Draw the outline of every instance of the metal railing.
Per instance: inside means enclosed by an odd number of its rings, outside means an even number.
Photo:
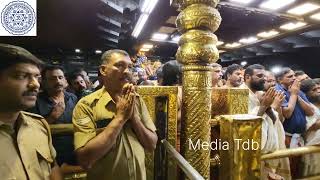
[[[184,159],[182,155],[178,153],[174,147],[171,146],[169,142],[165,140],[161,140],[161,142],[164,146],[169,155],[176,161],[178,165],[183,171],[186,175],[188,179],[193,180],[204,180],[204,179],[189,163],[189,162]]]
[[[303,147],[295,148],[279,150],[272,153],[262,155],[261,158],[261,160],[275,159],[287,157],[291,156],[295,156],[308,154],[315,153],[320,153],[320,146],[305,146]]]

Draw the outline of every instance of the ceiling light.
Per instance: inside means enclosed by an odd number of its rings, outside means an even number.
[[[219,54],[226,52],[225,50],[219,50],[219,52],[218,50]]]
[[[260,6],[262,8],[274,10],[276,10],[286,6],[294,2],[296,0],[269,0],[267,1],[262,3]]]
[[[154,33],[152,37],[153,40],[158,40],[162,41],[167,39],[168,37],[168,35],[167,34],[159,33]]]
[[[316,20],[320,20],[320,12],[315,14],[311,16],[309,17]]]
[[[285,24],[281,26],[280,25],[280,29],[289,30],[293,30],[304,26],[308,23],[303,22],[299,22],[295,23],[292,22]]]
[[[294,8],[291,9],[287,11],[288,13],[296,15],[303,15],[318,9],[320,8],[320,6],[316,4],[310,3],[306,3],[304,4],[303,4]]]
[[[145,48],[141,48],[140,51],[145,52],[149,51],[151,49]]]
[[[228,48],[233,48],[237,47],[241,45],[240,43],[235,42],[231,44],[229,43],[224,46]]]
[[[100,50],[95,50],[96,55],[97,54],[101,54],[103,52]]]
[[[272,68],[271,67],[271,72],[275,73],[276,74],[280,72],[281,71],[281,67],[280,66],[276,66]]]
[[[229,1],[243,4],[247,4],[253,1],[254,0],[231,0]]]
[[[158,1],[159,0],[144,0],[144,2],[141,9],[141,12],[144,13],[150,14],[154,8]]]
[[[243,61],[239,64],[241,64],[241,66],[243,66],[247,65],[247,61]]]
[[[143,44],[142,48],[145,49],[149,49],[153,48],[153,45],[151,44]]]
[[[274,30],[269,30],[271,31],[266,31],[258,33],[257,36],[263,38],[268,38],[276,35],[280,33],[279,32]]]
[[[150,15],[145,14],[141,14],[134,29],[132,33],[132,36],[137,37],[138,37],[141,31],[147,20],[149,16]]]
[[[180,36],[174,36],[172,39],[172,41],[178,43],[180,39]]]
[[[82,51],[79,49],[75,49],[76,54],[77,53],[80,53]]]
[[[224,42],[222,41],[218,41],[216,45],[216,46],[220,46],[224,44]]]
[[[258,40],[256,37],[247,37],[249,38],[244,38],[239,40],[240,43],[249,44],[254,42]]]

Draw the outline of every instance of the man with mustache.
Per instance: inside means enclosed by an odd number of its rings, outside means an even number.
[[[213,63],[212,65],[211,63],[211,67],[213,67],[212,76],[212,87],[215,88],[213,87],[218,87],[222,86],[222,84],[221,80],[223,75],[222,71],[222,67],[221,65],[217,63]]]
[[[276,106],[280,106],[284,99],[284,94],[280,92],[275,91],[274,87],[270,87],[263,95],[258,96],[258,93],[260,93],[264,90],[265,80],[265,67],[259,64],[254,64],[247,67],[244,73],[244,78],[245,84],[249,89],[249,105],[248,109],[250,114],[262,116],[262,126],[261,145],[260,145],[262,154],[268,153],[276,151],[276,150],[285,149],[285,133],[279,116],[277,112],[272,107],[272,103]],[[290,175],[289,158],[285,158],[281,159],[261,161],[261,179],[278,179],[282,177],[289,180],[291,179]]]
[[[241,86],[243,79],[243,75],[242,70],[243,70],[242,66],[241,66],[237,64],[233,64],[229,66],[228,65],[226,72],[225,71],[227,81],[225,86],[229,88],[236,88]]]
[[[41,115],[46,119],[49,124],[72,124],[72,113],[75,106],[77,102],[77,98],[74,94],[64,91],[67,86],[67,82],[65,77],[63,68],[59,66],[55,66],[49,65],[44,68],[42,72],[42,83],[44,91],[39,94],[35,107],[30,110],[32,112]],[[58,134],[53,136],[53,144],[57,152],[57,161],[60,166],[63,173],[65,174],[75,172],[82,170],[77,164],[76,159],[74,152],[73,141],[73,135]]]
[[[74,136],[74,140],[75,150],[81,166],[88,170],[88,174],[87,179],[91,180],[121,180],[146,180],[145,157],[145,151],[154,151],[157,141],[156,129],[154,124],[150,117],[145,104],[141,97],[135,92],[134,87],[130,82],[130,71],[132,63],[128,53],[122,50],[108,50],[101,57],[102,62],[99,70],[101,74],[104,87],[99,90],[81,99],[77,104],[73,112]]]
[[[0,145],[1,149],[0,158],[0,169],[1,179],[5,180],[10,179],[26,180],[28,179],[37,180],[62,179],[59,168],[55,162],[55,157],[56,153],[51,143],[51,138],[50,129],[47,123],[43,117],[35,114],[24,112],[23,110],[33,107],[37,99],[37,95],[40,87],[39,80],[41,76],[39,69],[43,62],[37,58],[25,49],[15,46],[4,44],[0,44],[0,87],[1,91],[0,96]]]
[[[304,146],[304,141],[302,135],[305,134],[307,121],[306,120],[306,116],[311,116],[314,114],[314,110],[311,104],[306,96],[300,89],[300,84],[301,82],[297,79],[295,77],[294,71],[287,67],[283,67],[280,72],[276,74],[276,76],[278,83],[275,88],[279,91],[283,92],[285,95],[285,99],[281,106],[282,112],[284,119],[283,124],[286,134],[286,146],[289,148],[299,147]],[[300,176],[299,166],[301,157],[297,156],[298,157],[290,157],[290,162],[292,177],[294,180]]]
[[[303,91],[312,104],[313,108],[314,108],[315,112],[313,116],[307,116],[307,121],[305,137],[306,143],[307,146],[312,145],[320,145],[320,85],[313,79],[306,79],[308,80],[303,80],[301,83],[301,91]],[[312,154],[308,154],[303,156],[304,167],[303,171],[303,175],[306,176],[316,175],[320,173],[320,153],[316,153]]]

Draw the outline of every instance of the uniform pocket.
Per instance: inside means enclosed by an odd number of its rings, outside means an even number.
[[[43,147],[45,148],[36,148],[36,150],[38,158],[38,162],[41,169],[42,174],[43,172],[44,179],[49,179],[49,175],[50,177],[51,170],[54,160],[52,157],[52,156],[48,147]]]
[[[53,163],[53,159],[50,151],[49,148],[37,148],[36,151],[38,155],[39,160],[40,162],[42,158],[43,159],[49,163]]]

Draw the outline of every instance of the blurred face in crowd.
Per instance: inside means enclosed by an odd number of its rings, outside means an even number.
[[[248,81],[250,88],[251,89],[255,91],[260,91],[264,90],[265,78],[265,70],[261,69],[255,69],[253,70],[253,74],[251,77],[250,75],[246,75],[246,77]]]
[[[293,83],[295,80],[294,71],[290,70],[288,73],[284,74],[282,78],[279,79],[280,84],[281,84],[286,88],[290,87]]]
[[[213,69],[212,75],[212,79],[213,85],[218,83],[222,78],[223,74],[222,72],[222,68],[219,66],[215,67]]]
[[[229,73],[228,76],[228,80],[232,86],[233,87],[239,87],[242,83],[243,76],[241,71],[240,69],[238,70],[232,71],[234,72],[230,75]]]
[[[133,72],[132,74],[132,78],[133,84],[135,84],[136,85],[139,79],[138,72]]]
[[[90,82],[89,77],[86,71],[82,70],[80,73],[84,80],[85,81],[89,82],[89,80]]]
[[[307,79],[311,79],[307,74],[303,74],[303,75],[296,76],[296,79],[300,81],[300,82]]]
[[[81,75],[78,75],[76,78],[71,81],[71,85],[72,89],[76,91],[77,92],[79,92],[83,90],[87,89],[87,86],[84,79]]]
[[[38,67],[32,64],[26,63],[19,63],[8,68],[0,72],[0,87],[1,91],[0,96],[1,101],[0,102],[0,112],[10,112],[24,110],[33,107],[35,104],[39,90],[40,85],[39,80],[41,76],[40,71]]]
[[[313,103],[320,103],[320,85],[318,84],[317,84],[311,88],[306,94],[309,100]]]
[[[145,70],[141,71],[139,71],[138,74],[139,79],[143,80],[144,81],[148,79],[146,78],[148,78]]]
[[[265,91],[266,91],[270,88],[275,86],[276,84],[276,79],[274,75],[275,74],[269,73],[271,72],[266,72],[265,75],[266,76],[266,80],[264,86]]]
[[[57,93],[63,91],[64,91],[67,86],[67,82],[65,78],[64,73],[61,69],[53,69],[55,70],[50,70],[46,71],[44,79],[44,82],[46,90],[50,93]]]
[[[104,82],[105,84],[104,85],[109,87],[116,91],[121,91],[122,87],[127,83],[132,83],[130,82],[132,74],[131,73],[131,69],[133,65],[131,60],[129,56],[123,55],[119,53],[113,53],[110,59],[106,62],[100,66],[100,71],[105,80]]]

